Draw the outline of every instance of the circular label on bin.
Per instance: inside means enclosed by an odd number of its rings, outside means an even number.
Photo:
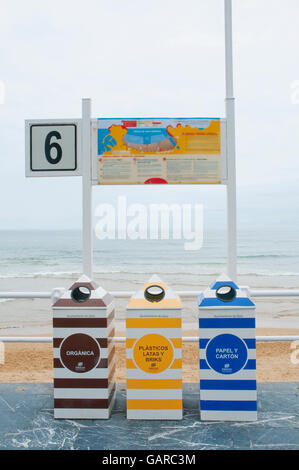
[[[244,341],[238,337],[232,334],[221,334],[211,339],[207,345],[206,350],[206,358],[209,366],[217,372],[223,374],[232,374],[237,372],[240,370],[246,365],[248,357],[248,352],[247,347]]]
[[[133,358],[137,367],[143,371],[149,373],[160,373],[169,368],[174,358],[174,349],[172,343],[164,336],[157,334],[147,334],[136,341],[133,350]]]
[[[87,372],[96,367],[100,359],[100,347],[96,340],[92,337],[86,334],[76,333],[78,334],[73,334],[64,339],[60,348],[60,356],[62,364],[68,369],[74,372],[81,373]]]

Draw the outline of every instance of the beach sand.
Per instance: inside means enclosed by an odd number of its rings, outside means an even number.
[[[5,363],[0,366],[0,382],[52,382],[53,378],[52,363],[52,343],[5,343]],[[295,351],[291,347],[291,342],[257,342],[257,378],[258,382],[299,382],[299,364],[293,364],[291,360],[291,354]],[[198,361],[198,343],[183,343],[183,380],[186,382],[199,382]],[[125,382],[126,371],[125,370],[125,343],[116,343],[117,365],[116,376],[118,382]],[[257,329],[257,336],[273,335],[277,336],[284,335],[299,335],[299,329],[266,329]],[[194,332],[184,331],[183,336],[194,336]],[[123,332],[117,332],[117,336],[123,335]]]

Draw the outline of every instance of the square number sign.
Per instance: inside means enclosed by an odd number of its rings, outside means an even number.
[[[26,176],[71,176],[80,175],[80,133],[81,135],[80,121],[75,121],[46,121],[26,121]]]

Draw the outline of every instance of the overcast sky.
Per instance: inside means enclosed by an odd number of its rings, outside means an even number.
[[[97,0],[1,1],[0,21],[0,97],[5,99],[0,106],[0,199],[0,229],[23,228],[80,228],[81,218],[81,178],[24,178],[24,119],[36,119],[81,117],[81,97],[92,97],[93,117],[160,116],[224,116],[225,83],[224,78],[224,33],[223,0],[114,0],[108,1]],[[236,108],[237,167],[239,210],[250,208],[277,208],[278,216],[299,200],[298,178],[299,168],[299,4],[298,0],[233,0],[234,69]],[[223,205],[223,187],[167,187],[169,188],[140,187],[94,188],[94,203],[115,200],[117,194],[129,194],[132,201],[152,201],[162,200],[166,202],[173,200],[198,201],[212,207]]]

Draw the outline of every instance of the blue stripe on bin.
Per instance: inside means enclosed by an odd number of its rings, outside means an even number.
[[[228,308],[233,306],[236,307],[253,307],[256,305],[248,298],[244,297],[235,297],[232,301],[228,302],[226,302],[222,301],[217,298],[203,298],[203,300],[200,296],[198,299],[199,303],[199,307],[222,307],[224,306]]]
[[[210,340],[210,338],[206,338],[202,339],[199,339],[199,343],[200,349],[205,349],[207,345]]]
[[[203,410],[226,411],[257,411],[257,401],[232,401],[204,400],[200,400],[200,409]]]
[[[201,359],[200,360],[200,369],[202,370],[206,369],[204,370],[210,369],[210,368],[207,362],[205,361],[207,360]]]
[[[248,349],[256,349],[256,341],[255,337],[254,339],[249,339],[243,338],[243,340],[245,343]]]
[[[244,370],[255,370],[256,368],[256,360],[252,359],[249,359],[246,364],[244,368]],[[200,359],[200,368],[201,370],[205,370],[210,369],[210,367],[205,359]]]
[[[255,328],[255,318],[210,318],[212,319],[206,318],[200,318],[199,321],[199,327],[202,328],[219,328],[217,329],[223,328],[221,329],[230,328]]]
[[[217,281],[209,288],[212,290],[216,290],[221,287],[224,286],[228,286],[232,287],[237,290],[238,289],[239,289],[237,285],[232,281],[226,281],[228,282],[222,281]]]
[[[244,370],[255,370],[256,368],[256,360],[254,359],[249,359],[246,364],[244,368]]]
[[[207,345],[210,340],[210,338],[202,338],[204,339],[199,339],[199,345],[200,349],[205,349]]]
[[[248,349],[255,349],[256,347],[256,340],[254,339],[250,339],[242,338],[246,345]],[[211,338],[200,338],[199,341],[199,345],[200,349],[205,349],[207,345]]]
[[[256,390],[257,385],[256,384],[256,380],[228,380],[206,379],[204,380],[200,380],[200,389],[203,390]]]

